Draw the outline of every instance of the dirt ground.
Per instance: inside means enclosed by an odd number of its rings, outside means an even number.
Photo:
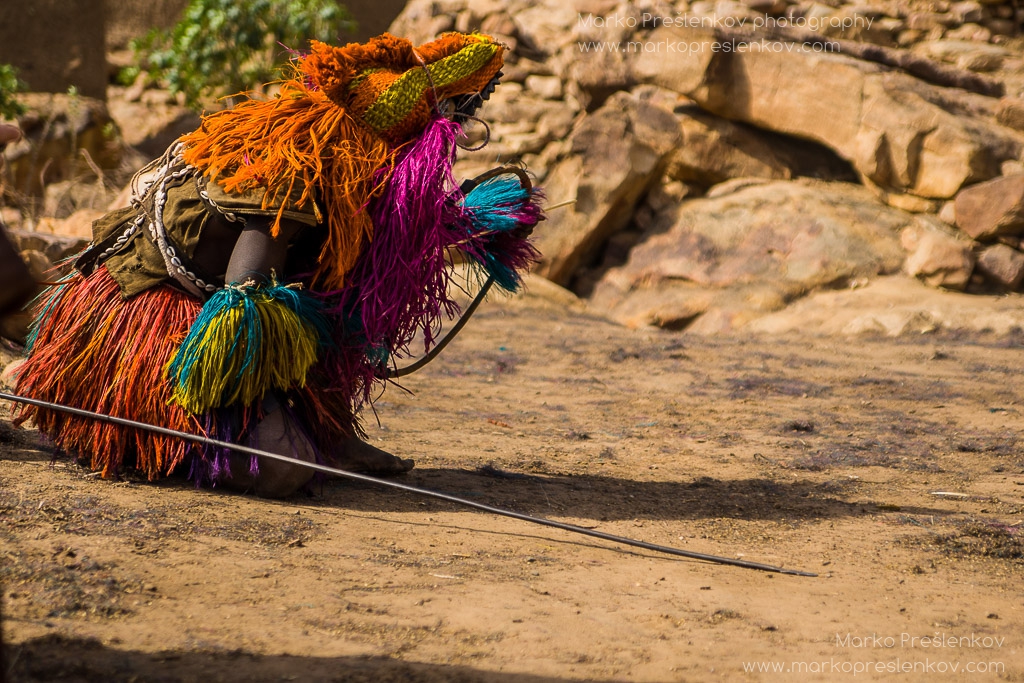
[[[936,333],[896,338],[808,336],[708,338],[626,329],[536,296],[489,302],[439,360],[385,392],[365,421],[373,443],[418,462],[401,482],[664,545],[817,572],[817,578],[780,575],[658,555],[357,482],[330,480],[309,494],[278,502],[194,488],[184,480],[107,482],[52,454],[34,433],[0,423],[0,545],[7,675],[12,681],[486,681],[521,683],[568,681],[706,681],[964,680],[1024,681],[1024,388],[1020,381],[1024,335]]]

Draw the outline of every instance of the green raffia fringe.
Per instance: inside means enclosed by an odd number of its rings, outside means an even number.
[[[163,370],[173,385],[172,401],[193,414],[238,403],[248,405],[262,399],[269,390],[304,386],[307,372],[317,359],[320,348],[328,336],[328,326],[315,299],[296,288],[273,283],[269,286],[257,286],[250,283],[228,286],[214,294],[206,303],[179,348]]]

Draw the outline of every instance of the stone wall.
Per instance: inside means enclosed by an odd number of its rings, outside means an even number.
[[[873,279],[903,273],[932,286],[981,293],[1020,291],[1024,277],[1024,38],[1024,11],[1011,3],[881,0],[812,2],[808,0],[638,0],[521,1],[413,0],[392,28],[421,42],[444,30],[481,30],[510,47],[503,84],[478,115],[491,124],[489,145],[459,162],[467,176],[501,160],[521,159],[535,172],[553,204],[571,200],[535,232],[543,256],[537,272],[571,289],[622,322],[711,332],[742,326],[821,289],[863,287]],[[482,132],[471,127],[470,139],[480,141]]]
[[[175,25],[189,0],[104,0],[107,15],[106,42],[108,50],[125,49],[131,40],[142,36],[154,29],[165,29]]]
[[[126,49],[132,39],[142,36],[154,28],[169,28],[177,22],[189,0],[5,0],[0,6],[0,63],[13,64],[32,92],[65,93],[72,86],[82,95],[104,100],[110,73],[107,63],[107,52]],[[346,5],[359,25],[356,35],[339,36],[339,42],[361,41],[385,31],[406,5],[404,0],[350,0]]]
[[[104,100],[108,75],[104,38],[105,5],[103,0],[4,0],[0,5],[0,62],[14,65],[19,71],[19,76],[33,92],[64,93],[72,86],[83,96]]]

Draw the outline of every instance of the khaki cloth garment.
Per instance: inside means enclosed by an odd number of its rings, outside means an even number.
[[[199,187],[193,175],[173,181],[167,188],[167,198],[163,210],[163,222],[168,236],[180,256],[189,261],[202,246],[226,249],[229,253],[244,226],[243,222],[229,220],[223,212],[229,212],[242,219],[250,216],[275,217],[279,210],[275,207],[262,208],[262,194],[228,195],[215,183],[201,179],[208,196],[222,211],[216,209],[200,196]],[[129,298],[158,285],[172,282],[159,249],[144,224],[122,248],[104,261],[108,271],[118,284],[124,297]],[[130,207],[110,212],[93,222],[93,246],[79,260],[76,267],[88,275],[98,266],[100,255],[112,245],[138,217],[140,209]],[[313,211],[285,210],[282,217],[311,227],[319,222]],[[198,273],[205,281],[221,285],[224,281],[224,271],[212,273]],[[153,209],[152,196],[146,195],[142,210],[152,215]]]

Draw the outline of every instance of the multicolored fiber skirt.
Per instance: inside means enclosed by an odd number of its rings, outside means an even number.
[[[166,284],[152,288],[125,300],[117,283],[103,266],[88,276],[77,274],[50,289],[38,303],[36,326],[25,364],[19,369],[16,390],[20,395],[226,441],[242,442],[250,425],[260,419],[261,406],[246,406],[192,415],[172,401],[172,385],[165,377],[165,367],[184,339],[204,306],[199,300]],[[77,457],[80,462],[110,479],[133,469],[153,481],[176,470],[185,472],[198,483],[214,483],[229,474],[227,452],[163,435],[27,406],[18,413],[17,424],[31,419],[58,448]],[[279,397],[278,403],[286,408],[315,447],[334,444],[356,431],[349,392],[325,390],[326,378],[313,376],[306,386]],[[330,462],[329,450],[317,448],[323,462]],[[302,413],[316,416],[316,424],[302,420]]]

